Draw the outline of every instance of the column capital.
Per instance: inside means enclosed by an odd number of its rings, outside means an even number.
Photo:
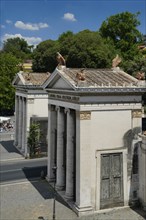
[[[64,110],[65,114],[70,113],[72,111],[68,108],[65,108]]]
[[[58,111],[60,111],[60,106],[55,106],[55,110]]]
[[[55,111],[56,109],[56,107],[54,105],[48,104],[48,110],[51,111]]]

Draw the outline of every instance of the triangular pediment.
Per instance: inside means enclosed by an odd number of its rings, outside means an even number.
[[[20,85],[24,85],[25,83],[25,81],[21,73],[19,73],[21,72],[17,73],[12,83],[14,86]]]
[[[65,78],[61,72],[56,69],[51,75],[47,81],[45,82],[43,87],[46,89],[62,90],[74,90],[74,88],[72,84]]]
[[[72,89],[70,85],[63,79],[61,77],[55,82],[54,83],[52,86],[52,88],[57,89],[70,89],[68,90]]]

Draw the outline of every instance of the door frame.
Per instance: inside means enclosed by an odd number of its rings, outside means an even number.
[[[128,206],[128,202],[129,198],[128,193],[129,190],[128,190],[130,186],[130,182],[128,181],[127,174],[127,148],[122,148],[118,149],[113,149],[97,150],[96,153],[96,169],[96,173],[95,194],[95,209],[96,211],[101,209],[100,206],[100,198],[101,180],[101,155],[103,154],[107,154],[122,153],[123,159],[123,192],[123,198],[124,206]]]

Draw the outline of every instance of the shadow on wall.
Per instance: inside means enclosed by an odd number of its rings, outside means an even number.
[[[139,133],[143,132],[142,131],[141,127],[135,127],[135,128],[128,130],[125,134],[123,138],[124,142],[124,146],[128,149],[128,156],[130,156],[131,158],[132,154],[132,146],[133,140],[138,140],[138,137]]]
[[[135,127],[135,128],[128,130],[125,134],[123,138],[124,142],[124,146],[126,147],[128,151],[127,162],[127,170],[129,186],[129,205],[132,206],[138,206],[139,204],[139,147],[141,143],[141,141],[139,138],[139,133],[141,133],[142,132],[141,127]]]

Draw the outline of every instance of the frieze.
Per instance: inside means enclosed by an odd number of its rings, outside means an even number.
[[[72,101],[79,101],[79,97],[75,96],[68,96],[70,95],[66,96],[68,95],[53,94],[49,94],[49,98],[60,99],[58,100]]]
[[[87,111],[89,112],[86,111],[84,112],[80,112],[80,120],[91,120],[91,112]]]
[[[132,117],[135,118],[141,118],[142,116],[142,111],[140,110],[133,110],[132,113]]]

